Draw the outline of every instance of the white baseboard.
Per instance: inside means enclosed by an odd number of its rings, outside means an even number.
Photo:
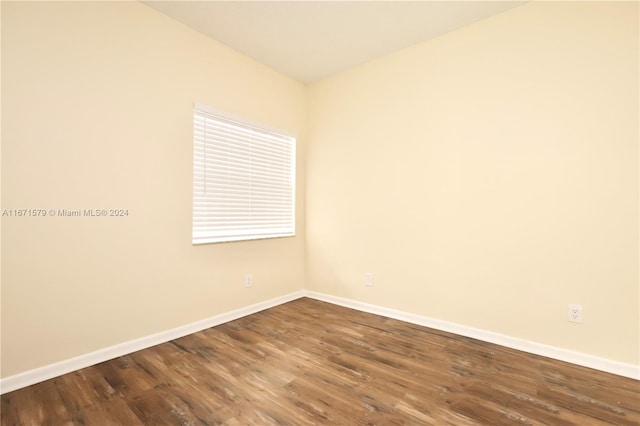
[[[330,303],[415,324],[468,337],[530,353],[594,369],[634,379],[640,380],[640,366],[611,360],[543,344],[471,327],[461,325],[436,319],[348,299],[311,291],[306,291],[305,296]]]
[[[305,292],[301,290],[293,293],[241,308],[182,326],[119,344],[52,364],[0,379],[0,395],[9,392],[65,374],[150,347],[163,343],[237,319],[305,296]]]
[[[610,360],[492,332],[384,307],[312,291],[301,290],[296,292],[221,314],[183,326],[140,338],[52,364],[0,379],[0,395],[9,392],[87,367],[163,343],[261,311],[303,297],[307,297],[350,308],[460,335],[488,342],[534,354],[591,368],[634,379],[640,380],[640,366]]]

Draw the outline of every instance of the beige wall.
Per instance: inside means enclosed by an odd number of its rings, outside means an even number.
[[[203,36],[139,3],[100,2],[22,3],[2,2],[2,208],[128,208],[128,218],[2,218],[2,373],[3,377],[188,323],[302,289],[304,277],[304,139],[298,139],[298,235],[294,238],[198,246],[191,246],[192,104],[196,101],[303,136],[306,113],[305,87]],[[242,279],[247,271],[254,274],[254,287],[245,290]]]
[[[543,3],[526,5],[331,78],[306,88],[138,3],[18,3],[2,2],[2,208],[129,208],[128,218],[2,218],[2,378],[305,288],[315,290],[639,365],[638,197],[638,3]],[[196,101],[298,134],[298,234],[296,238],[197,246],[190,245],[191,207],[192,103]],[[566,322],[567,303],[583,304],[585,320],[581,326]],[[254,288],[245,290],[241,282],[245,273],[254,273]],[[375,272],[375,286],[364,287],[364,272]],[[310,131],[308,151],[303,136]]]
[[[307,182],[307,212],[308,288],[623,362],[639,364],[638,163],[638,3],[546,2],[529,4],[367,64],[311,86]],[[565,316],[569,302],[583,305],[584,324],[570,324]],[[364,272],[375,273],[374,288],[364,287]]]

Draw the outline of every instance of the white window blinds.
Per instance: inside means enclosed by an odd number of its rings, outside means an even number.
[[[197,244],[290,236],[295,235],[295,138],[291,136],[221,114],[196,103],[194,110],[194,178],[192,243]]]

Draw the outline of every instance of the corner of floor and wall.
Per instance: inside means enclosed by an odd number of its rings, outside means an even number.
[[[137,2],[1,2],[2,209],[128,209],[127,217],[2,216],[1,243],[1,392],[6,392],[305,296],[446,330],[640,380],[638,2],[532,2],[309,85],[294,81]],[[288,238],[195,246],[191,244],[192,106],[195,101],[297,134],[297,236]],[[568,304],[582,306],[582,323],[567,322]],[[254,287],[244,288],[244,274],[253,273]]]

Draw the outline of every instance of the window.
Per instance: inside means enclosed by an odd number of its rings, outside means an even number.
[[[194,107],[194,179],[192,243],[198,244],[291,236],[295,235],[295,137],[221,113],[197,103]]]

